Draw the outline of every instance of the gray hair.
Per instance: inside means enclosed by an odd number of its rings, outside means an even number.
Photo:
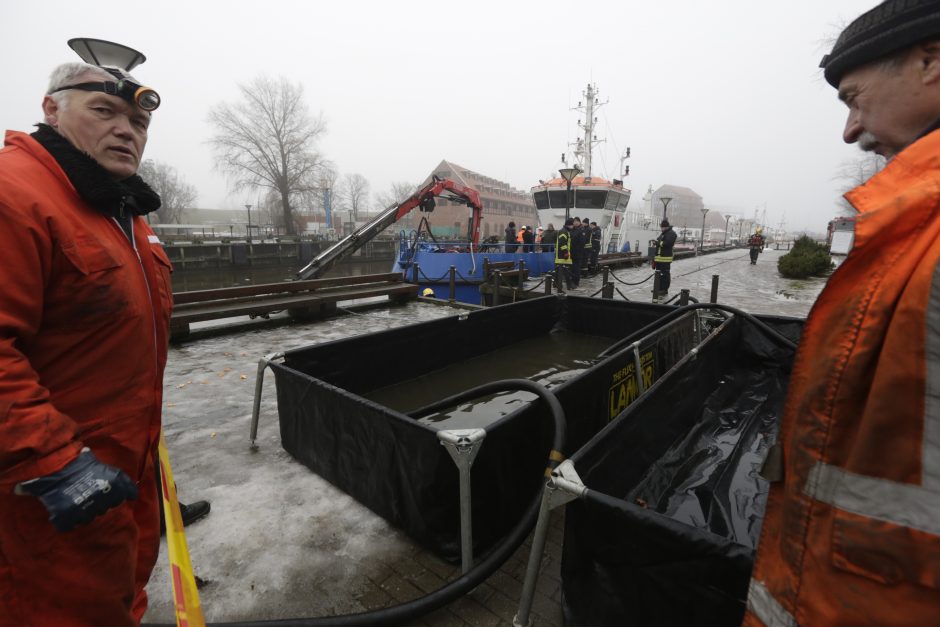
[[[80,62],[72,62],[59,65],[51,73],[46,93],[56,102],[59,108],[64,110],[68,106],[69,94],[68,90],[55,92],[58,89],[79,82],[87,82],[91,80],[114,81],[115,77],[102,67]],[[120,68],[110,68],[116,69],[124,75],[124,77],[137,82],[135,78]]]

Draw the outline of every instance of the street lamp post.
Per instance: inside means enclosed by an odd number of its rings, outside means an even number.
[[[726,221],[726,225],[725,229],[723,246],[727,245],[728,226],[731,216],[730,214],[725,214]]]
[[[673,198],[671,197],[660,197],[660,200],[663,204],[663,219],[666,220],[667,218],[667,207],[669,203]]]
[[[706,216],[709,211],[710,210],[704,207],[701,210],[703,217],[701,237],[699,250],[701,251],[704,245],[704,240],[705,224]]]
[[[244,204],[247,211],[248,222],[246,227],[247,235],[247,242],[251,244],[251,225],[250,212],[252,205],[250,204]]]
[[[572,167],[567,167],[559,169],[560,176],[566,181],[565,221],[567,222],[570,216],[571,194],[571,188],[572,180],[583,170],[576,164]]]

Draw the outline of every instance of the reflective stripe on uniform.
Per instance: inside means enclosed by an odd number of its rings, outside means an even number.
[[[674,257],[671,256],[667,257],[657,255],[654,259],[657,263],[670,263],[673,261]]]
[[[838,467],[818,461],[810,471],[804,491],[808,496],[848,512],[940,536],[940,494],[920,486],[852,473]]]
[[[926,371],[925,408],[923,438],[922,467],[922,486],[936,493],[940,492],[940,263],[934,271],[926,313],[925,367]]]
[[[768,627],[798,627],[796,620],[773,596],[761,582],[751,578],[747,600],[747,609]]]

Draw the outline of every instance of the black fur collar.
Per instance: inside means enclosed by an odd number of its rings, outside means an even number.
[[[123,217],[123,214],[144,215],[159,209],[161,202],[159,195],[139,176],[135,175],[120,181],[115,181],[107,171],[92,157],[73,146],[69,141],[50,126],[40,123],[31,135],[39,143],[53,156],[65,173],[83,200],[105,215],[113,217]]]

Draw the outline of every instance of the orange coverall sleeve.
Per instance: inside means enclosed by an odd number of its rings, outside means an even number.
[[[23,213],[0,203],[0,248],[4,260],[0,267],[0,399],[0,490],[9,493],[18,482],[45,475],[60,469],[77,456],[82,446],[78,438],[78,427],[74,421],[56,409],[50,401],[49,391],[45,387],[25,354],[42,325],[44,290],[50,271],[52,260],[51,241],[40,224],[32,224]]]

